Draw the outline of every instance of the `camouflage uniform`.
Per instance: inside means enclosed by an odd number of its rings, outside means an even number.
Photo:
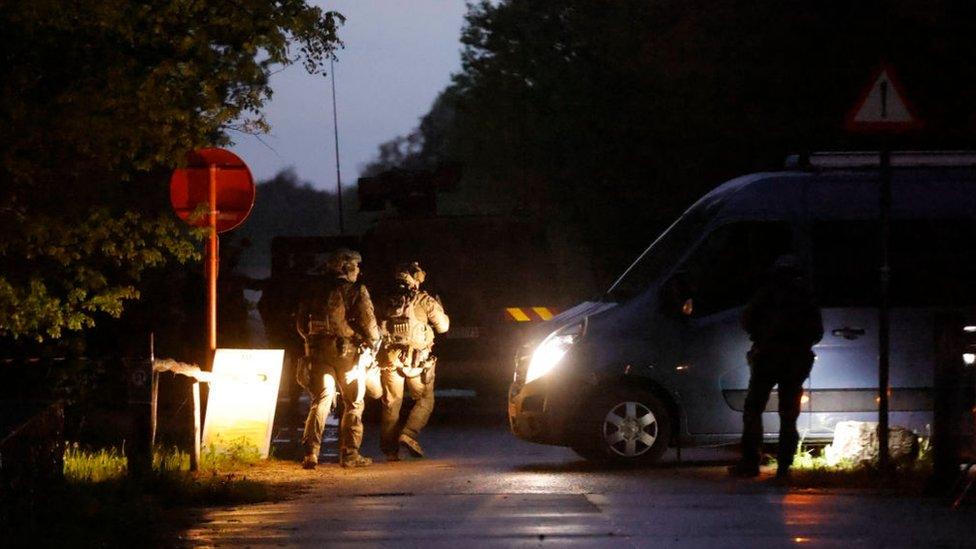
[[[425,323],[427,338],[425,348],[413,349],[400,345],[385,344],[379,357],[382,390],[381,449],[391,461],[398,459],[399,444],[404,444],[412,454],[419,457],[424,454],[417,440],[419,433],[428,422],[434,407],[435,362],[431,360],[421,373],[409,372],[408,367],[419,365],[431,358],[430,353],[434,339],[434,333],[445,333],[449,327],[449,319],[439,301],[419,288],[420,282],[408,273],[400,273],[398,277],[399,291],[409,293],[414,318]],[[406,385],[414,404],[401,430],[397,428]],[[381,314],[385,332],[392,310],[388,308]]]
[[[305,466],[313,466],[319,452],[326,418],[332,407],[337,390],[341,393],[344,407],[340,427],[340,462],[344,465],[367,465],[369,460],[358,455],[363,433],[362,423],[364,382],[365,369],[358,364],[359,348],[363,345],[373,346],[379,339],[379,333],[370,296],[365,286],[355,283],[356,276],[341,272],[324,286],[313,289],[300,305],[297,317],[299,331],[305,336],[308,354],[311,359],[310,391],[312,400],[302,439],[306,455]],[[358,276],[358,259],[355,272]]]
[[[787,261],[775,268],[768,283],[759,290],[743,312],[742,325],[753,342],[747,357],[751,372],[743,414],[742,460],[731,472],[744,476],[753,476],[758,473],[763,435],[762,414],[766,407],[773,387],[778,385],[778,410],[780,421],[780,432],[777,456],[779,476],[785,476],[792,462],[799,440],[796,424],[801,408],[804,381],[809,376],[815,356],[811,349],[824,335],[821,314],[806,283],[797,266]]]

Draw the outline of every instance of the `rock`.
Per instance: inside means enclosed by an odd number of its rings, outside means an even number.
[[[829,465],[836,465],[843,461],[849,461],[856,465],[862,465],[876,462],[878,458],[879,446],[877,431],[879,423],[873,422],[843,421],[836,424],[833,443],[826,447],[824,454]],[[914,461],[918,453],[918,438],[911,430],[896,426],[889,428],[889,457],[892,463],[904,463]]]

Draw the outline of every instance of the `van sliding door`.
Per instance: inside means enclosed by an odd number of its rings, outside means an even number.
[[[685,327],[683,357],[679,388],[687,416],[689,433],[698,434],[721,435],[739,435],[742,428],[741,414],[749,379],[749,370],[745,355],[750,345],[748,336],[740,325],[741,312],[763,282],[777,257],[794,252],[793,230],[785,221],[742,221],[722,226],[712,231],[691,255],[682,267],[693,287],[693,312]],[[778,432],[777,400],[774,392],[764,418],[766,432]]]

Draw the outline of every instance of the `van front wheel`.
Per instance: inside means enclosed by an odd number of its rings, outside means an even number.
[[[620,464],[645,465],[657,461],[667,448],[670,437],[671,424],[666,406],[650,392],[636,390],[618,390],[599,398],[592,405],[588,405],[582,421],[578,442],[572,448],[586,459]]]

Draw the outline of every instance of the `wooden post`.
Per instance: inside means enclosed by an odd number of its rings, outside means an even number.
[[[145,359],[123,359],[124,372],[127,377],[127,391],[128,411],[131,422],[131,428],[125,448],[129,475],[135,478],[146,478],[152,469],[152,421],[151,382],[153,375],[151,362]]]
[[[201,410],[200,391],[200,383],[194,379],[192,386],[192,419],[193,423],[192,434],[193,439],[192,444],[192,449],[190,457],[190,471],[199,471],[201,448],[201,425],[200,414]]]
[[[154,342],[154,333],[150,333],[150,362],[152,370],[151,382],[150,419],[150,450],[154,450],[157,428],[157,422],[159,373],[155,369]]]
[[[157,430],[157,421],[159,378],[159,373],[153,371],[151,381],[151,401],[150,405],[151,409],[150,428],[150,447],[155,448],[155,441]]]

